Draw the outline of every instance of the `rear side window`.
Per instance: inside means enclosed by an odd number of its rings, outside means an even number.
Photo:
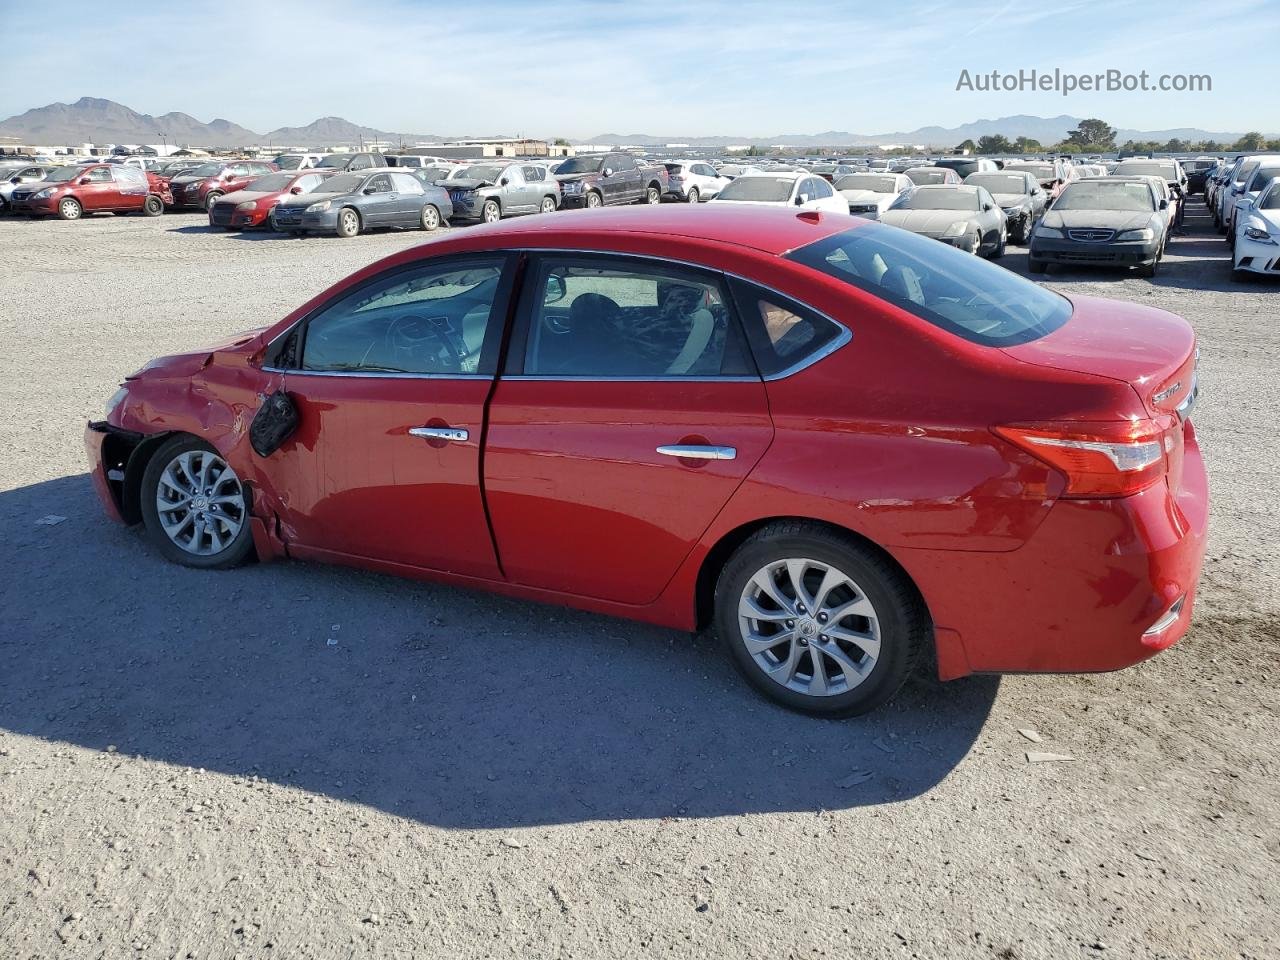
[[[843,327],[806,306],[772,291],[741,280],[734,280],[733,292],[757,367],[764,377],[775,377],[793,371],[811,362],[846,338],[847,333]]]
[[[1072,314],[1071,301],[1005,269],[931,239],[880,224],[873,224],[840,233],[790,252],[787,258],[846,282],[966,340],[988,346],[1002,347],[1031,342],[1063,326]]]

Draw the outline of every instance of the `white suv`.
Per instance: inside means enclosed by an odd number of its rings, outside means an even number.
[[[664,163],[669,176],[669,183],[665,196],[685,202],[694,203],[712,199],[726,186],[731,182],[730,178],[722,176],[707,162],[682,160],[680,161],[668,161]]]

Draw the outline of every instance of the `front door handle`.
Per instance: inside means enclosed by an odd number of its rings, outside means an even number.
[[[662,455],[685,459],[720,460],[735,460],[737,453],[736,448],[727,446],[703,445],[689,445],[678,444],[658,446],[655,451]]]
[[[454,442],[466,442],[469,438],[469,433],[466,429],[447,427],[424,427],[411,427],[408,432],[411,436],[427,439],[436,439]]]

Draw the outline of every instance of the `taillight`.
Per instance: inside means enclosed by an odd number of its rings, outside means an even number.
[[[1179,423],[1175,418],[1163,417],[1158,419],[1117,422],[1054,422],[994,427],[994,432],[1064,475],[1067,484],[1060,496],[1072,498],[1099,498],[1122,497],[1135,493],[1161,480],[1168,469],[1168,457],[1180,439]]]

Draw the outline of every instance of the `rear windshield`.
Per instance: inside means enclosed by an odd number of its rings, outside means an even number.
[[[999,348],[1034,341],[1061,327],[1073,313],[1070,301],[1008,270],[932,239],[880,224],[870,224],[820,240],[789,253],[786,257],[868,292],[968,341]]]
[[[785,201],[789,199],[796,182],[794,178],[777,178],[766,176],[744,176],[734,180],[718,193],[717,200],[750,201]]]
[[[257,178],[246,185],[243,189],[251,191],[266,192],[279,192],[288,188],[295,178],[295,174],[289,173],[276,173]]]

